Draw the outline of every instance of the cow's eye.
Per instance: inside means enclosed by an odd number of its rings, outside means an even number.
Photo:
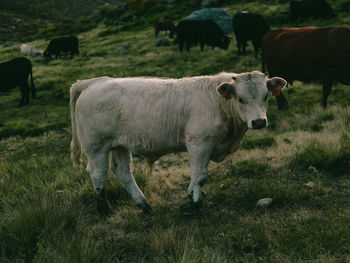
[[[245,104],[245,101],[241,98],[238,99],[238,100],[241,104]]]

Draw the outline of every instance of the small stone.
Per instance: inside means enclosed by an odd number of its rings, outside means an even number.
[[[138,157],[132,157],[134,163],[135,162],[139,162],[141,159]]]
[[[154,44],[154,46],[160,47],[161,46],[170,46],[170,41],[166,38],[160,38],[156,40]]]
[[[119,52],[124,52],[130,49],[131,47],[131,45],[127,44],[123,44],[125,45],[121,45],[123,46],[121,47],[116,51]]]
[[[310,188],[313,188],[315,185],[315,183],[311,181],[307,183],[304,185]]]
[[[7,41],[2,45],[5,49],[5,47],[9,47],[14,45],[16,43],[12,41]]]
[[[140,43],[136,46],[138,47],[142,47],[146,45],[146,44],[142,42],[143,43]]]
[[[264,199],[260,199],[256,204],[256,207],[262,208],[266,208],[266,207],[270,206],[273,200],[272,198],[262,198]]]

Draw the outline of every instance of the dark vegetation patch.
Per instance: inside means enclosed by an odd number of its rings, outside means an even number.
[[[277,144],[274,137],[272,136],[264,136],[266,137],[258,138],[246,137],[244,138],[240,147],[242,149],[250,150],[256,148],[262,148],[262,149],[271,147]]]
[[[329,214],[322,217],[316,216],[302,220],[296,224],[291,226],[288,230],[280,234],[281,241],[278,246],[281,252],[287,254],[303,259],[308,260],[312,259],[321,254],[328,254],[332,255],[339,254],[348,254],[350,250],[350,238],[349,240],[350,229],[349,224],[345,223],[349,220],[349,216],[340,216],[336,217],[332,214]],[[318,240],[318,243],[313,241]]]
[[[340,176],[344,175],[349,174],[350,168],[350,140],[348,136],[343,136],[340,142],[340,149],[335,149],[329,148],[322,144],[317,142],[313,142],[302,151],[296,153],[292,160],[290,165],[293,169],[297,169],[305,171],[310,167],[314,167],[319,171],[334,176]]]
[[[0,130],[0,138],[6,138],[12,136],[21,136],[25,137],[32,136],[37,136],[49,131],[61,129],[68,127],[69,124],[66,122],[59,122],[51,124],[46,125],[42,127],[41,127],[34,123],[30,123],[23,121],[15,121],[11,122],[8,122],[3,125]]]

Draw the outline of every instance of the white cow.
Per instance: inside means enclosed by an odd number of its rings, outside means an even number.
[[[35,48],[31,46],[26,44],[22,44],[20,47],[21,52],[24,56],[35,57],[43,57],[43,51],[38,50]]]
[[[202,200],[201,186],[207,177],[209,161],[221,162],[229,154],[237,150],[245,133],[248,128],[258,129],[267,126],[266,110],[267,106],[268,91],[279,92],[285,87],[287,82],[283,79],[278,77],[267,79],[264,74],[255,71],[250,73],[235,74],[231,73],[222,73],[211,76],[202,76],[178,79],[139,78],[115,78],[103,77],[75,82],[70,90],[70,106],[72,125],[71,158],[75,164],[81,163],[81,152],[85,153],[88,162],[86,170],[90,175],[97,197],[97,206],[100,213],[105,213],[108,209],[104,194],[104,189],[108,167],[108,153],[112,153],[110,167],[138,205],[146,211],[149,207],[144,195],[137,185],[132,174],[130,152],[142,155],[151,162],[156,160],[163,155],[173,152],[188,151],[190,158],[190,166],[191,180],[188,190],[195,204]]]

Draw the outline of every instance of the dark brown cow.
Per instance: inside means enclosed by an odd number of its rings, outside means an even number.
[[[170,33],[170,37],[172,38],[175,31],[175,26],[173,22],[171,20],[167,19],[168,20],[161,20],[157,21],[154,25],[155,33],[156,38],[158,34],[161,31],[165,31],[167,33],[168,30]]]
[[[322,106],[327,107],[327,99],[331,91],[333,83],[336,81],[346,85],[350,85],[350,28],[345,26],[337,26],[339,27],[325,28],[308,27],[304,28],[289,28],[270,31],[264,36],[262,43],[262,62],[263,70],[266,68],[270,76],[280,76],[285,79],[291,84],[294,80],[298,80],[306,82],[321,80],[323,83]],[[277,96],[278,109],[284,109],[287,105],[287,101],[281,96]]]

